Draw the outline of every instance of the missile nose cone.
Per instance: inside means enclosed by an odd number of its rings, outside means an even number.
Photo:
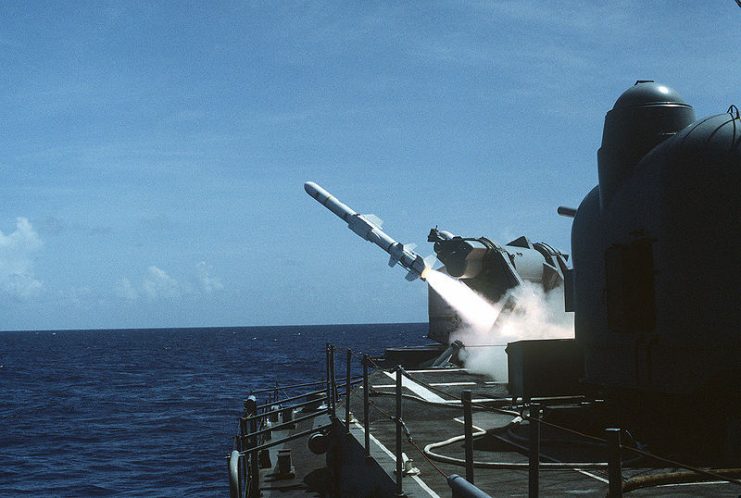
[[[315,182],[307,182],[303,185],[307,194],[319,202],[327,207],[326,203],[332,196],[329,192]],[[342,205],[346,210],[350,210],[346,206]],[[333,209],[328,207],[331,211]]]
[[[317,188],[318,186],[316,183],[312,182],[305,182],[304,187],[306,192],[311,196],[315,196],[315,195],[318,190]]]

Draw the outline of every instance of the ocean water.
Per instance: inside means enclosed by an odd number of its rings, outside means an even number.
[[[327,342],[361,353],[380,354],[386,346],[426,344],[427,324],[384,324],[316,326],[78,331],[0,332],[0,496],[228,496],[226,455],[231,451],[244,398],[253,390],[271,386],[277,381],[281,386],[322,379],[324,367],[324,347]],[[344,373],[344,363],[338,362],[338,373]]]

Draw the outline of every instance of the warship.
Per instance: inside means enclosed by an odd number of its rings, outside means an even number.
[[[420,278],[429,284],[429,347],[389,346],[381,358],[325,346],[325,376],[317,381],[256,391],[244,402],[244,411],[227,465],[231,497],[306,496],[357,497],[376,496],[623,496],[741,496],[741,269],[741,121],[737,107],[700,119],[675,90],[650,80],[640,80],[622,94],[606,114],[597,167],[599,181],[577,208],[559,207],[557,213],[572,218],[571,255],[524,237],[502,245],[484,237],[465,237],[434,227],[428,236],[441,267],[386,234],[377,217],[357,213],[314,182],[305,183],[305,192],[345,222],[354,233],[389,253],[391,266],[403,266],[410,280]],[[513,340],[497,345],[508,325],[529,312],[517,289],[536,288],[542,297],[561,296],[562,310],[574,319],[570,337]],[[492,307],[493,315],[477,325],[480,333],[476,342],[461,332],[483,312],[462,309],[435,280],[470,290]],[[502,363],[505,374],[491,376],[472,367],[474,359]]]

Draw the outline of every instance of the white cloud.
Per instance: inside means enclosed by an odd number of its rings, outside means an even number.
[[[128,278],[124,277],[119,281],[117,286],[115,290],[115,294],[119,297],[131,301],[138,299],[139,293]]]
[[[130,301],[135,301],[142,297],[150,301],[165,299],[174,300],[186,295],[209,295],[224,289],[224,286],[219,278],[211,274],[212,269],[204,260],[195,265],[195,273],[185,281],[178,280],[160,268],[153,265],[148,268],[139,285],[134,285],[129,278],[125,277],[119,280],[114,290],[116,296]]]
[[[202,290],[207,294],[211,294],[224,288],[224,287],[220,279],[211,275],[211,269],[204,260],[196,264],[196,276]]]
[[[44,285],[34,276],[32,254],[42,247],[43,243],[29,221],[22,216],[16,219],[16,230],[7,235],[0,231],[0,292],[16,298],[28,298],[38,294]]]
[[[161,299],[159,298],[170,299],[178,298],[189,290],[182,286],[178,281],[156,266],[150,266],[142,283],[142,289],[144,296],[151,300]]]
[[[87,309],[96,302],[92,289],[86,286],[80,287],[72,287],[64,291],[57,291],[59,302],[65,306],[73,306],[77,308],[82,308]]]

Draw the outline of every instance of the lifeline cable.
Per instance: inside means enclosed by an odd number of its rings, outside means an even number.
[[[408,429],[404,423],[405,431],[404,431],[407,436],[407,440],[430,465],[447,481],[448,475],[433,462],[425,453],[413,440],[411,433]],[[385,410],[376,405],[373,401],[370,405],[384,416],[393,421],[397,418],[391,415]]]
[[[423,450],[411,439],[411,432],[406,428],[405,433],[409,441],[434,468],[436,466],[431,460],[433,459],[458,466],[465,465],[465,461],[460,459],[438,454],[431,451],[431,449],[448,445],[465,439],[463,435],[457,436],[441,442],[428,444]],[[585,468],[600,469],[604,469],[607,464],[590,462],[584,463],[575,463],[561,462],[553,458],[543,455],[543,458],[547,458],[556,463],[544,464],[544,469],[560,470]],[[528,468],[529,463],[505,462],[490,462],[474,461],[474,466],[478,468],[514,469],[519,470]],[[370,405],[390,420],[395,420],[395,417],[372,402]],[[486,431],[480,431],[474,434],[474,438],[478,438],[486,434]],[[505,440],[505,442],[522,449],[523,447],[514,443]],[[444,475],[441,470],[441,475]]]
[[[741,486],[741,480],[715,473],[710,470],[704,470],[647,452],[633,447],[625,446],[621,444],[620,448],[666,463],[689,470],[693,472]],[[540,423],[553,428],[560,430],[588,439],[599,442],[603,444],[607,444],[606,440],[602,438],[583,433],[579,431],[548,422],[541,419],[537,419],[536,423]],[[448,396],[460,402],[460,398],[421,381],[413,378],[402,368],[402,374],[414,381],[434,392]],[[531,417],[517,412],[493,408],[484,405],[476,404],[471,405],[483,410],[497,413],[521,415],[525,420],[532,421]],[[369,360],[379,368],[381,368],[376,362],[371,359]]]

